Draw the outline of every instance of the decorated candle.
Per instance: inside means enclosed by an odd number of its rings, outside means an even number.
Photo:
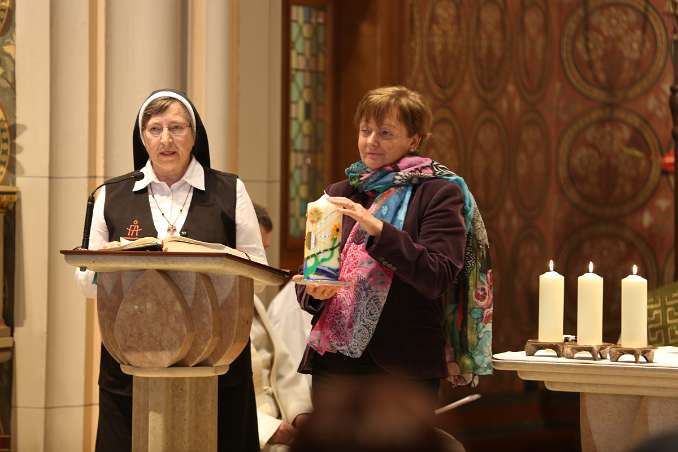
[[[563,336],[564,293],[564,277],[553,270],[553,261],[549,261],[549,271],[539,276],[539,312],[538,335],[538,341],[543,342],[563,342]]]
[[[311,280],[329,280],[333,281],[338,280],[340,264],[340,250],[342,215],[333,204],[327,200],[327,195],[324,195],[316,201],[308,203],[307,208],[306,230],[304,252],[304,279]]]
[[[602,345],[603,300],[603,278],[593,272],[593,263],[589,262],[589,272],[578,277],[577,308],[577,343],[580,345]]]
[[[637,274],[637,266],[633,264],[633,274],[628,276],[621,281],[622,298],[621,301],[621,317],[622,317],[620,342],[623,347],[627,347],[638,348],[647,346],[647,280]]]

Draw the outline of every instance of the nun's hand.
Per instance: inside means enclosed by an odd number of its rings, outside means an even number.
[[[383,227],[383,222],[375,217],[366,209],[362,205],[344,197],[328,197],[328,201],[337,206],[340,213],[348,216],[356,220],[369,235],[377,237],[381,234]]]
[[[306,293],[312,297],[317,300],[326,300],[332,298],[336,293],[339,287],[335,285],[330,285],[324,284],[320,283],[312,283],[306,284]],[[294,275],[291,279],[295,282],[299,282],[303,280],[303,275]]]

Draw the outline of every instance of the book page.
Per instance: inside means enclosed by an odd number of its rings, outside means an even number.
[[[224,249],[229,248],[224,245],[220,243],[205,242],[192,239],[188,237],[178,236],[170,236],[165,238],[163,242],[164,246],[169,246],[173,247],[178,246],[195,246],[215,249],[222,250],[219,252],[225,252]]]
[[[224,245],[219,243],[205,242],[200,241],[185,237],[177,236],[167,237],[163,242],[163,251],[170,252],[204,252],[225,253],[246,259],[251,260],[247,254],[241,251]]]

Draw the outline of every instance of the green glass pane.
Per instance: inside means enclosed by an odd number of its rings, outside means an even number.
[[[305,81],[304,79],[305,75],[305,71],[297,71],[293,74],[293,78],[292,83],[297,86],[295,87],[299,90],[303,89]]]
[[[306,117],[306,102],[303,101],[303,99],[300,99],[297,104],[298,114],[297,118],[298,117],[300,121],[303,121]]]
[[[292,143],[294,149],[302,149],[303,141],[303,136],[302,134],[298,134],[293,138]]]
[[[295,83],[291,83],[290,95],[290,99],[292,103],[293,104],[298,101],[301,93],[300,87]]]
[[[290,127],[290,132],[292,137],[296,137],[297,135],[301,133],[301,126],[300,121],[295,120],[291,120]]]
[[[304,40],[302,35],[300,35],[297,39],[293,41],[293,50],[300,54],[303,54],[305,49],[305,40]]]
[[[296,21],[293,20],[290,25],[290,37],[291,41],[295,42],[300,38],[301,34],[301,28],[300,24]]]

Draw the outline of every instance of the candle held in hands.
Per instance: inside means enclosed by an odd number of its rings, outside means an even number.
[[[307,210],[306,233],[304,251],[304,279],[308,280],[329,281],[335,281],[339,278],[340,264],[340,249],[342,221],[342,214],[338,211],[336,206],[327,200],[327,195],[324,195],[316,201],[308,203]]]
[[[621,314],[622,318],[620,342],[623,347],[639,348],[647,346],[647,280],[637,274],[637,266],[633,265],[633,274],[628,276],[621,281],[622,296],[621,305]]]
[[[539,276],[539,307],[538,342],[562,342],[563,338],[564,289],[564,277],[553,270],[553,261],[549,261],[549,271]]]
[[[589,262],[589,272],[578,277],[577,314],[577,345],[599,345],[603,343],[602,338],[603,306],[603,278],[593,272],[593,263]]]

